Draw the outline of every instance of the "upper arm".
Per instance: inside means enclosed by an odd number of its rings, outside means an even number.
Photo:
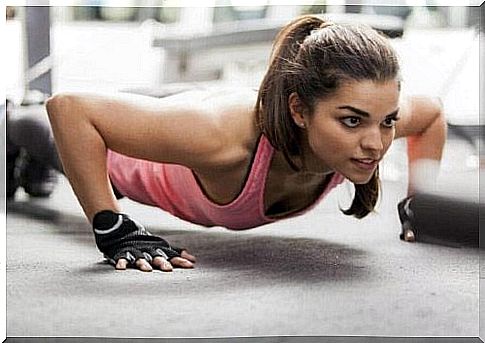
[[[400,102],[400,119],[396,124],[396,131],[395,138],[419,135],[424,131],[437,119],[443,116],[442,104],[439,98],[435,98],[423,96],[409,96],[405,97],[403,96]]]
[[[105,96],[81,94],[60,95],[60,102],[65,104],[65,111],[72,115],[76,115],[87,119],[96,129],[105,142],[106,147],[114,151],[133,157],[157,162],[176,163],[185,165],[189,167],[197,167],[218,159],[222,159],[227,152],[227,140],[231,135],[224,131],[221,123],[223,119],[219,114],[221,109],[211,108],[210,102],[205,101],[201,93],[188,92],[174,97],[169,97],[160,99],[144,96],[125,94],[109,97]]]

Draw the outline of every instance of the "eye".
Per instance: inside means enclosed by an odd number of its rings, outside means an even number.
[[[384,126],[388,128],[391,128],[395,126],[397,121],[400,119],[396,117],[389,117],[384,120],[383,125]]]
[[[358,117],[352,116],[350,117],[346,117],[341,119],[341,122],[346,126],[352,128],[356,127],[361,123],[361,119]]]

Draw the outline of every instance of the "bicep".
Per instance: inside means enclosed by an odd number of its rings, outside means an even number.
[[[442,105],[440,99],[438,98],[423,96],[403,96],[400,102],[400,119],[396,124],[396,131],[395,138],[419,135],[427,129],[442,113]]]

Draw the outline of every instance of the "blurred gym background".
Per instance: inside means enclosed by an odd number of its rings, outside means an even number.
[[[10,103],[10,112],[43,111],[42,103],[52,92],[69,91],[108,92],[125,91],[156,96],[163,96],[189,88],[219,86],[258,86],[266,67],[272,41],[279,29],[298,14],[321,14],[336,22],[355,22],[371,25],[390,37],[401,58],[403,81],[403,93],[440,96],[443,100],[450,129],[450,138],[455,139],[451,155],[446,153],[443,167],[444,173],[458,171],[466,173],[457,193],[456,181],[447,191],[478,200],[478,181],[480,129],[479,104],[479,34],[481,8],[476,6],[442,6],[445,2],[437,0],[422,0],[422,6],[410,6],[406,0],[395,1],[393,6],[379,5],[380,1],[306,1],[304,5],[273,5],[271,0],[240,1],[222,0],[201,1],[191,7],[177,7],[180,2],[175,0],[122,0],[79,0],[70,2],[70,6],[6,6],[5,52],[6,67],[5,71],[6,97]],[[398,143],[393,147],[398,153],[390,154],[382,171],[384,179],[401,180],[407,176],[406,162],[402,157],[403,145]]]
[[[442,93],[446,93],[445,87],[430,76],[442,79],[457,67],[474,62],[463,61],[466,54],[472,59],[478,56],[472,54],[479,22],[479,7],[439,6],[440,1],[422,1],[423,6],[406,6],[406,0],[393,2],[403,6],[386,6],[370,5],[379,1],[362,1],[366,5],[346,5],[344,0],[341,5],[326,5],[324,1],[316,1],[311,5],[272,5],[270,0],[244,1],[217,0],[198,2],[197,7],[175,7],[179,2],[174,0],[158,1],[125,0],[121,1],[86,0],[70,2],[76,6],[64,7],[7,7],[6,39],[7,57],[7,96],[18,103],[25,95],[26,89],[38,89],[44,92],[71,90],[111,91],[126,88],[156,88],[168,83],[203,81],[237,82],[257,86],[265,69],[270,46],[275,34],[282,25],[299,14],[323,14],[338,22],[364,22],[394,37],[405,63],[421,64],[427,71],[425,76],[416,65],[409,66],[412,72],[403,75],[415,92],[436,92],[436,84]],[[415,56],[418,51],[420,55],[413,60],[408,56]],[[236,3],[255,4],[242,6]],[[418,74],[427,81],[419,80]],[[438,68],[437,64],[448,64]],[[28,81],[35,84],[27,86]]]

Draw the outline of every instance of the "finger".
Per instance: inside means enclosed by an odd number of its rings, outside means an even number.
[[[196,262],[196,257],[190,254],[189,254],[187,250],[182,250],[181,254],[180,254],[182,258],[184,258],[194,263]]]
[[[163,271],[169,272],[173,270],[173,268],[170,262],[169,262],[164,258],[160,256],[158,256],[154,258],[152,264],[153,266],[158,268]]]
[[[170,262],[174,267],[189,268],[193,268],[193,266],[192,262],[184,258],[180,257],[175,257],[171,259]]]
[[[141,271],[150,272],[153,270],[151,266],[145,259],[141,258],[137,260],[136,260],[135,264],[137,268],[141,270]]]
[[[151,255],[149,253],[145,252],[142,253],[145,259],[149,264],[151,263],[153,259]]]
[[[126,259],[122,258],[120,258],[117,262],[115,268],[118,270],[125,270],[127,266],[128,262]]]
[[[406,229],[404,233],[404,237],[405,241],[412,242],[416,241],[415,240],[415,236],[413,231],[409,229]]]

